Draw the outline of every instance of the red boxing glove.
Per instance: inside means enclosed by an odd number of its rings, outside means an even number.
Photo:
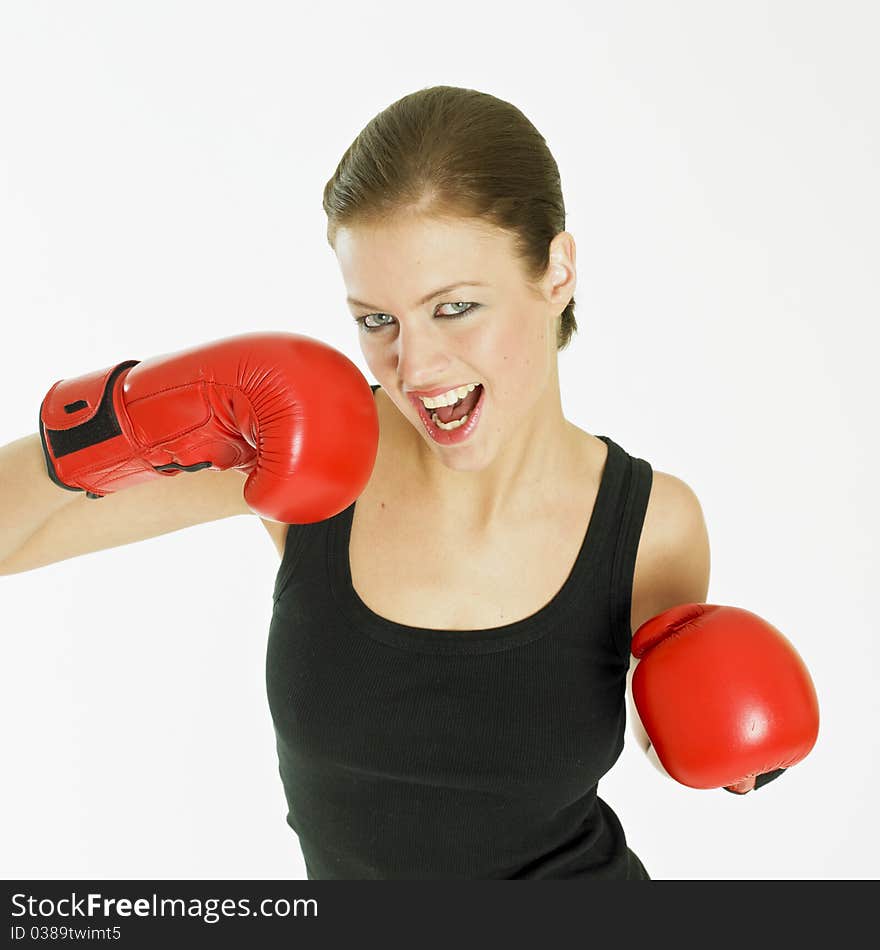
[[[145,361],[130,360],[80,377],[58,381],[41,403],[39,426],[49,476],[59,486],[97,498],[153,479],[201,469],[226,470],[233,467],[249,473],[242,492],[248,505],[261,516],[284,523],[310,523],[334,516],[360,495],[372,472],[378,449],[379,425],[373,394],[364,376],[346,356],[320,341],[290,333],[270,332],[239,335]]]
[[[672,608],[644,622],[633,636],[631,651],[640,661],[632,676],[632,695],[642,723],[664,768],[677,782],[695,788],[718,788],[743,783],[755,776],[757,788],[808,755],[818,736],[819,714],[815,689],[807,668],[793,646],[777,629],[751,612],[736,607],[686,603]]]

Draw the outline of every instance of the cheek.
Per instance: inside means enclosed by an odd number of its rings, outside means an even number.
[[[552,359],[547,338],[547,328],[535,314],[526,312],[522,314],[521,318],[505,328],[505,332],[494,338],[492,350],[485,352],[485,360],[482,364],[494,377],[497,397],[504,402],[522,406],[525,393],[542,388],[545,383]]]
[[[496,332],[482,337],[474,336],[472,352],[481,354],[481,359],[486,365],[520,375],[535,366],[544,345],[544,335],[540,326],[533,316],[526,312],[505,322]]]
[[[359,346],[364,359],[368,366],[375,375],[378,369],[388,364],[390,356],[389,348],[362,331],[359,332]]]

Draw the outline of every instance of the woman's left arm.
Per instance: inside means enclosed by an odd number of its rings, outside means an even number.
[[[631,613],[631,629],[633,633],[647,620],[678,604],[705,601],[708,594],[710,571],[710,546],[703,511],[697,496],[687,483],[672,474],[655,471],[653,477],[635,564]],[[630,723],[637,742],[654,766],[664,775],[671,777],[660,761],[644,728],[633,700],[631,684],[634,671],[640,661],[631,655],[626,687]]]
[[[662,474],[655,506],[649,498],[643,533],[648,529],[638,590],[634,581],[631,653],[640,660],[630,668],[630,689],[635,730],[655,766],[680,783],[699,788],[719,788],[742,795],[773,781],[808,754],[817,739],[819,724],[818,702],[810,674],[794,647],[772,624],[743,608],[707,604],[709,569],[708,539],[699,501],[684,481]],[[669,768],[665,768],[653,748],[658,743]]]

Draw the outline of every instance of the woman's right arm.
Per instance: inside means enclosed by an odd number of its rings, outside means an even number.
[[[270,533],[281,551],[284,523],[312,523],[347,507],[367,483],[377,454],[379,428],[373,393],[357,367],[340,352],[317,340],[289,332],[241,334],[141,361],[129,360],[55,383],[41,402],[39,432],[0,448],[0,574],[15,574],[76,556],[238,514],[256,514],[274,523]]]
[[[84,492],[65,490],[49,478],[38,432],[0,447],[0,574],[6,575],[24,572],[73,557],[142,540],[188,527],[240,514],[255,514],[245,502],[242,491],[247,475],[239,470],[183,472],[172,478],[162,478],[96,499],[87,499]]]

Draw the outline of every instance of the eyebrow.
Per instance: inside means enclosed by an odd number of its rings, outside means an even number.
[[[438,289],[426,295],[417,302],[417,306],[423,305],[439,296],[447,293],[460,287],[469,286],[488,286],[488,284],[474,281],[460,281]],[[381,310],[377,306],[365,303],[349,296],[346,300],[352,305],[371,310]]]

